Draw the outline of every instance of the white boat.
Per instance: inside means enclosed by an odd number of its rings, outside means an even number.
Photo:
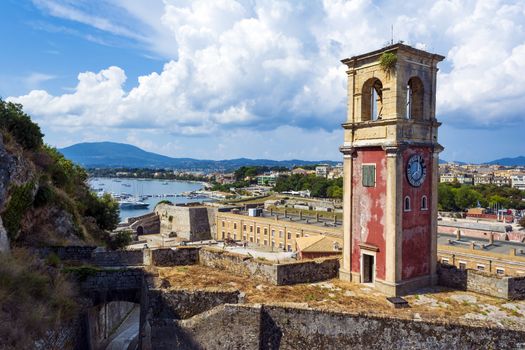
[[[145,209],[149,207],[149,203],[142,202],[139,198],[136,198],[133,197],[124,199],[118,201],[120,209]]]

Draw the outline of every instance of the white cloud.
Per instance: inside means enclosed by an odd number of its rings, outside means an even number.
[[[47,0],[34,1],[54,15],[90,25],[113,34],[150,43],[150,49],[170,58],[161,71],[141,76],[133,89],[124,92],[125,71],[113,66],[96,73],[88,72],[79,74],[77,86],[72,93],[54,96],[45,91],[35,90],[24,96],[9,98],[23,104],[28,112],[52,127],[96,128],[102,126],[109,128],[145,128],[173,134],[209,135],[226,130],[272,130],[289,125],[294,128],[336,130],[346,115],[346,77],[340,59],[380,47],[390,39],[392,23],[395,40],[402,39],[412,45],[447,55],[439,76],[438,112],[441,119],[455,123],[458,114],[474,123],[492,126],[500,121],[523,122],[522,104],[525,99],[525,8],[524,2],[439,0],[416,2],[396,1],[377,5],[370,0],[330,0],[309,2],[283,1],[175,1],[155,2],[147,6],[141,1],[118,1],[118,6],[138,21],[143,32],[129,32],[131,27],[73,7],[72,3]]]

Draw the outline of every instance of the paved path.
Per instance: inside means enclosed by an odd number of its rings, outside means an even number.
[[[140,306],[136,305],[124,321],[115,332],[114,338],[111,341],[106,348],[106,350],[134,350],[136,349],[139,331],[140,315]]]

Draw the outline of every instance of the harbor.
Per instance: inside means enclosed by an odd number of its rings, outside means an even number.
[[[214,200],[203,189],[203,183],[190,181],[145,179],[95,177],[88,180],[89,185],[96,194],[101,196],[105,193],[109,194],[119,203],[120,211],[120,220],[124,221],[129,217],[136,217],[151,212],[155,208],[156,204],[164,200],[168,200],[173,203],[184,203]]]

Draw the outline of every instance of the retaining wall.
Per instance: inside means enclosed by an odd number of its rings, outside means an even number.
[[[108,251],[94,252],[92,255],[91,263],[100,266],[108,267],[123,266],[139,266],[144,265],[144,250],[122,250],[120,251]]]
[[[177,248],[164,248],[151,250],[151,264],[155,266],[164,267],[170,266],[191,265],[198,264],[199,260],[199,252],[200,248],[196,247],[179,247]]]
[[[519,349],[525,338],[525,332],[513,331],[507,329],[465,326],[456,324],[445,324],[388,318],[276,306],[244,305],[224,305],[186,320],[151,320],[151,349],[169,349],[173,348],[188,349],[302,349],[502,349]]]
[[[245,256],[217,249],[209,248],[202,248],[199,252],[199,264],[218,269],[225,270],[238,275],[261,279],[276,285],[284,285],[315,282],[334,278],[338,276],[339,264],[339,258],[331,258],[308,261],[293,262],[276,264],[268,261],[260,260]]]
[[[460,270],[454,266],[448,265],[440,265],[438,269],[439,283],[441,285],[461,290],[465,290],[505,299],[525,299],[525,277],[506,277],[498,276],[471,269]]]
[[[89,262],[91,259],[93,251],[98,247],[95,246],[51,246],[47,247],[44,247],[36,249],[38,254],[41,258],[45,258],[51,254],[57,255],[61,260],[66,261]]]

